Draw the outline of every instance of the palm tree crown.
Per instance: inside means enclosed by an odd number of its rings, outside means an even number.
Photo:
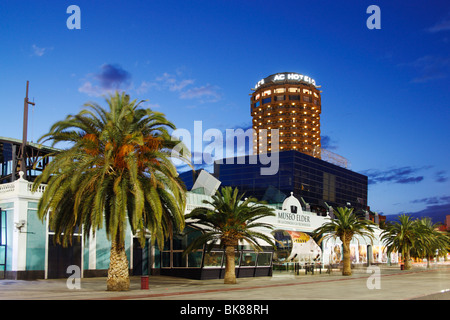
[[[344,262],[343,271],[343,275],[351,275],[350,254],[350,243],[354,236],[358,235],[362,237],[367,237],[371,240],[373,239],[374,225],[371,221],[358,218],[353,212],[353,208],[342,207],[338,207],[335,213],[337,219],[332,219],[314,231],[314,237],[319,237],[319,243],[325,240],[339,238],[343,244],[343,264]]]
[[[35,190],[42,182],[48,184],[38,206],[38,215],[42,220],[50,210],[50,224],[55,232],[56,240],[66,245],[70,242],[76,229],[83,226],[86,235],[104,227],[109,238],[112,242],[111,256],[113,260],[113,247],[123,251],[126,227],[128,222],[133,233],[139,236],[142,245],[145,240],[146,231],[152,233],[152,239],[162,243],[171,228],[183,229],[184,225],[185,188],[170,160],[171,156],[177,155],[173,150],[178,142],[171,139],[168,129],[175,129],[174,125],[165,119],[164,114],[141,108],[135,100],[131,101],[128,95],[117,93],[106,100],[109,108],[105,109],[96,104],[86,104],[82,111],[54,124],[48,133],[41,138],[43,142],[51,140],[54,145],[61,142],[67,144],[67,148],[53,155],[53,159],[41,175],[37,177],[33,186]],[[180,158],[188,159],[189,155],[178,155]]]
[[[192,212],[186,215],[187,224],[197,228],[201,228],[204,233],[197,238],[186,248],[185,253],[188,253],[206,244],[208,250],[218,243],[226,249],[226,256],[227,260],[225,282],[228,283],[235,283],[234,266],[234,251],[239,242],[245,241],[249,244],[256,250],[262,250],[261,246],[258,242],[258,238],[273,246],[274,244],[271,237],[261,232],[253,230],[256,228],[264,228],[271,229],[273,228],[270,224],[258,221],[259,219],[275,215],[274,209],[257,203],[255,199],[249,198],[242,200],[244,194],[239,194],[238,188],[223,187],[212,197],[212,201],[203,200],[209,206],[195,208]]]
[[[387,249],[387,253],[388,255],[393,252],[398,251],[401,255],[405,265],[405,269],[407,270],[411,268],[410,256],[410,252],[414,245],[418,236],[417,231],[417,226],[413,219],[409,215],[403,214],[398,217],[398,222],[387,224],[384,230],[381,235],[381,239]]]
[[[387,252],[398,251],[402,254],[406,271],[411,268],[410,258],[413,257],[422,259],[427,257],[427,266],[429,267],[430,260],[435,254],[437,250],[446,253],[450,243],[450,239],[445,233],[438,231],[438,224],[433,224],[430,218],[413,219],[410,215],[401,214],[396,222],[388,224],[382,234],[382,240],[387,247]]]

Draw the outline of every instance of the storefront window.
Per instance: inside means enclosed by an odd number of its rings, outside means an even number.
[[[177,268],[182,267],[187,267],[186,262],[186,257],[184,257],[182,256],[182,252],[173,252],[173,267]]]
[[[161,257],[161,267],[166,268],[170,267],[170,252],[162,252]]]
[[[243,267],[250,266],[255,266],[256,264],[256,259],[257,253],[247,252],[243,252],[241,256],[242,256],[241,262],[241,266]]]
[[[205,267],[220,267],[222,266],[223,252],[221,251],[212,251],[208,253],[205,253],[204,266]]]
[[[266,266],[270,266],[272,261],[272,253],[270,252],[260,252],[259,254],[258,252],[257,262],[257,266],[259,267]]]
[[[194,239],[200,235],[200,231],[192,229],[188,227],[183,234],[174,234],[171,239],[166,240],[164,244],[164,248],[161,254],[161,268],[172,268],[201,267],[201,263],[203,251],[201,250],[195,251],[185,256],[182,254],[189,244]]]
[[[235,267],[238,267],[240,264],[240,259],[241,253],[239,252],[235,252]]]
[[[188,267],[192,268],[195,267],[201,267],[202,257],[203,253],[200,251],[191,253],[187,256],[188,262]]]

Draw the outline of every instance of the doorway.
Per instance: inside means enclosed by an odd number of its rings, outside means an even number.
[[[72,246],[68,245],[67,247],[63,247],[63,246],[54,242],[54,235],[49,235],[48,252],[48,271],[47,278],[52,279],[63,278],[67,278],[70,274],[67,273],[67,268],[71,265],[75,265],[82,269],[81,262],[81,236],[74,236],[72,240]]]

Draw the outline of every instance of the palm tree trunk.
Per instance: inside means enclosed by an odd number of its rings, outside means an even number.
[[[404,270],[410,270],[412,267],[411,263],[410,254],[409,250],[406,250],[404,260]]]
[[[351,275],[352,273],[351,268],[350,249],[350,241],[348,240],[344,240],[343,243],[343,268],[342,275],[347,276]]]
[[[228,244],[225,248],[226,263],[225,268],[224,284],[236,284],[235,265],[235,246],[229,245]]]
[[[113,240],[111,244],[110,257],[110,265],[108,270],[107,283],[107,291],[125,291],[129,290],[130,283],[129,276],[128,262],[124,243],[116,240]]]

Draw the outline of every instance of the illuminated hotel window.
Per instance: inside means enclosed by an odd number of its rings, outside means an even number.
[[[260,98],[260,94],[259,93],[255,96],[255,100],[258,100]]]
[[[296,88],[289,88],[288,91],[291,92],[300,92],[300,89]]]
[[[286,89],[284,88],[276,88],[278,89],[274,89],[274,93],[282,93],[286,92]]]
[[[263,92],[263,96],[270,95],[271,94],[271,90],[267,90]]]

